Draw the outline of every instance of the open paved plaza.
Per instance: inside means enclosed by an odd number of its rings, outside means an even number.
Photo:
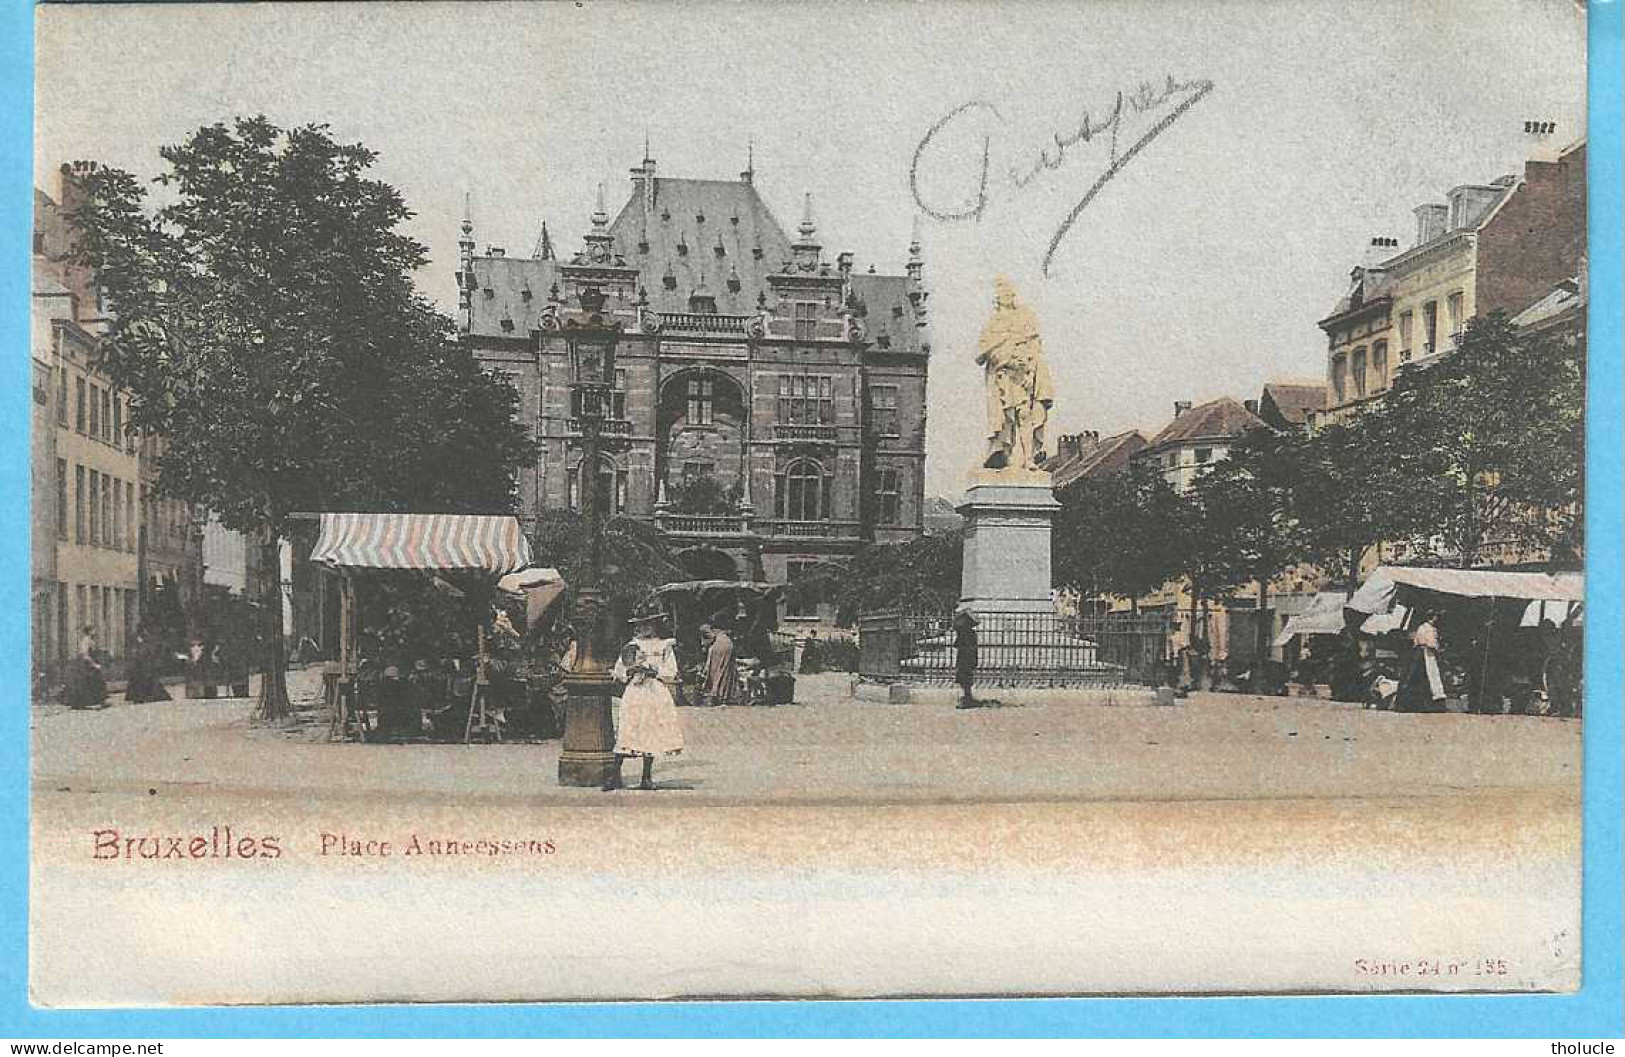
[[[802,679],[796,706],[682,710],[689,750],[658,767],[659,790],[605,793],[556,785],[557,745],[330,745],[309,731],[251,727],[246,699],[121,705],[97,712],[34,710],[34,992],[44,1002],[663,997],[720,994],[820,995],[1211,990],[1568,988],[1578,979],[1580,723],[1546,718],[1387,714],[1316,700],[1200,694],[1170,707],[1079,702],[1058,694],[1023,705],[962,712],[940,703],[886,705],[852,700],[846,676]],[[276,838],[277,860],[145,861],[141,843],[102,859],[109,836],[219,839],[226,826],[233,840]],[[478,840],[532,848],[531,854],[482,853]],[[444,971],[423,973],[420,950]]]

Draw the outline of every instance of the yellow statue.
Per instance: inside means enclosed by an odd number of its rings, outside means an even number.
[[[1033,311],[1020,303],[1010,282],[1002,276],[995,280],[995,312],[982,331],[976,363],[984,366],[986,391],[989,450],[983,465],[990,469],[1039,470],[1046,459],[1044,433],[1054,390]]]

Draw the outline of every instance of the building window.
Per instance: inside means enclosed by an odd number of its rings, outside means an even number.
[[[1352,357],[1352,380],[1355,398],[1364,398],[1367,393],[1366,368],[1367,350],[1363,347],[1355,350]]]
[[[1346,397],[1345,358],[1343,354],[1339,353],[1333,357],[1331,364],[1331,381],[1336,403],[1340,405],[1345,402]]]
[[[102,392],[99,386],[92,383],[89,387],[89,420],[88,433],[93,438],[100,439],[102,432],[101,422]]]
[[[797,375],[781,375],[779,381],[779,421],[784,424],[833,424],[833,378],[829,376]]]
[[[901,505],[900,474],[897,469],[883,468],[877,471],[876,497],[877,501],[877,523],[883,525],[897,525],[902,523],[901,514]]]
[[[1435,351],[1437,334],[1438,312],[1437,302],[1430,301],[1423,305],[1424,324],[1424,355],[1430,355]]]
[[[777,516],[782,520],[801,521],[817,521],[828,519],[830,503],[830,482],[819,463],[809,458],[793,461],[778,477],[776,493]]]
[[[682,466],[682,478],[685,483],[690,483],[701,478],[713,476],[714,464],[707,461],[685,461]]]
[[[1375,384],[1374,388],[1379,391],[1386,389],[1388,372],[1388,349],[1386,341],[1378,341],[1373,344],[1371,366]]]
[[[1410,310],[1401,313],[1399,326],[1400,354],[1401,361],[1408,361],[1411,357],[1413,321],[1413,314]]]
[[[69,390],[69,372],[65,366],[60,368],[58,383],[58,397],[56,413],[57,424],[65,428],[68,424]]]
[[[124,433],[123,402],[122,397],[115,397],[112,406],[112,442],[116,447],[124,444]]]
[[[1464,322],[1463,317],[1464,295],[1460,291],[1449,294],[1447,301],[1447,311],[1450,336],[1455,337],[1459,336]]]
[[[101,392],[101,429],[100,438],[105,442],[110,444],[115,443],[112,424],[112,391],[104,388]]]
[[[623,513],[626,505],[627,471],[616,467],[610,459],[601,459],[595,483],[596,487],[594,498],[598,511],[606,515],[614,516]],[[568,500],[571,510],[583,511],[581,485],[582,467],[579,461],[576,468],[570,475],[568,485],[569,491]]]
[[[819,616],[820,594],[815,590],[787,592],[786,618],[815,619]],[[793,585],[817,567],[819,562],[815,560],[793,559],[786,562],[786,582]]]
[[[126,511],[125,515],[126,533],[126,547],[131,552],[135,552],[137,548],[138,527],[136,505],[135,485],[133,483],[125,487]]]
[[[100,517],[101,505],[100,501],[101,481],[101,474],[95,470],[89,470],[89,522],[88,527],[89,543],[93,546],[100,545]]]
[[[75,543],[81,545],[85,544],[86,528],[86,493],[85,468],[81,465],[75,465],[75,531],[74,535]]]
[[[124,544],[124,525],[123,520],[124,498],[124,483],[116,478],[113,483],[112,504],[112,531],[109,541],[109,546],[116,548],[122,548]]]
[[[86,408],[86,383],[84,378],[77,376],[75,389],[76,399],[75,426],[76,431],[81,434],[85,434],[87,429]]]
[[[68,483],[67,462],[62,459],[56,459],[56,489],[55,493],[56,531],[57,538],[65,540],[68,538]]]
[[[626,368],[616,368],[614,372],[614,381],[611,393],[611,418],[618,421],[626,420],[626,396],[628,385],[628,374]]]
[[[1195,462],[1198,464],[1206,464],[1212,461],[1213,451],[1212,447],[1197,447],[1194,452]]]
[[[894,385],[871,386],[869,390],[870,418],[874,432],[886,436],[900,436],[900,430],[898,412],[898,387]]]
[[[688,383],[688,403],[686,424],[691,426],[698,425],[712,425],[714,418],[714,380],[709,378],[691,378]]]
[[[797,302],[794,307],[794,336],[797,341],[810,341],[816,337],[817,314],[818,306],[816,302]]]

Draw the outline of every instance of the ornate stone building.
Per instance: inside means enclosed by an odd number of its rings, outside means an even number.
[[[605,210],[602,191],[581,251],[563,260],[545,230],[532,258],[518,258],[492,246],[476,254],[472,223],[464,221],[459,269],[460,329],[479,360],[508,376],[520,393],[520,413],[542,443],[539,462],[521,480],[522,514],[530,524],[543,509],[580,508],[583,480],[595,481],[600,498],[619,514],[652,520],[673,539],[695,577],[789,580],[810,564],[854,552],[863,541],[902,541],[921,534],[924,514],[925,396],[929,350],[923,264],[916,236],[902,275],[857,268],[851,253],[825,259],[809,195],[793,240],[756,190],[750,168],[735,181],[659,178],[652,158],[631,171],[632,192],[613,220]],[[594,318],[619,330],[608,449],[597,468],[582,472],[579,428],[570,406],[574,325]]]

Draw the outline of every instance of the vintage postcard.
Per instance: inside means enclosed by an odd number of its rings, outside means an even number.
[[[1587,260],[1586,10],[1570,0],[985,3],[45,4],[38,9],[32,312],[32,605],[30,998],[45,1007],[820,997],[1574,991],[1580,983]]]

